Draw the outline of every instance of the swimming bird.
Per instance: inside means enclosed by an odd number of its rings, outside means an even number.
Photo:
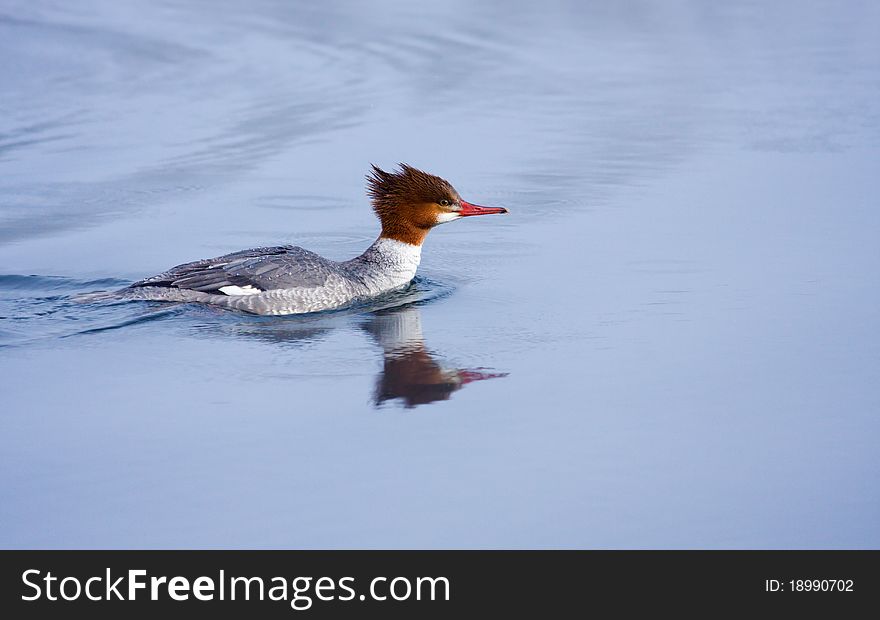
[[[179,265],[161,274],[136,282],[119,292],[126,298],[143,300],[204,303],[261,315],[301,314],[342,308],[407,286],[414,277],[420,262],[422,245],[428,233],[437,225],[472,216],[507,213],[504,207],[485,207],[466,202],[447,180],[401,163],[397,171],[387,172],[374,165],[367,177],[367,186],[373,209],[381,224],[381,234],[360,256],[342,262],[332,261],[306,249],[291,245],[255,248]]]

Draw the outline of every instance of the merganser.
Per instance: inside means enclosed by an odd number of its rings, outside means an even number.
[[[201,302],[261,315],[299,314],[336,309],[408,286],[414,277],[420,261],[422,242],[434,226],[464,217],[508,212],[504,207],[484,207],[466,202],[448,181],[401,163],[397,172],[387,172],[374,165],[367,179],[372,206],[383,227],[379,238],[358,257],[342,262],[331,261],[303,248],[290,245],[251,249],[180,265],[158,275],[134,283],[119,293],[130,299],[181,302]]]

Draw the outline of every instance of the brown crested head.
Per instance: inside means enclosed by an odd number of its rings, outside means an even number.
[[[493,213],[505,213],[507,209],[479,207],[463,200],[453,186],[446,180],[401,163],[397,172],[386,172],[373,164],[371,173],[367,176],[368,192],[375,212],[382,224],[382,236],[419,246],[432,227],[465,216]]]

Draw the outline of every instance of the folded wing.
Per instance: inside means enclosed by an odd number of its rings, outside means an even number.
[[[315,288],[323,285],[330,274],[334,272],[336,264],[312,252],[296,246],[274,246],[241,251],[214,258],[197,261],[177,266],[162,274],[136,282],[130,287],[167,287],[219,294],[245,294],[280,289],[303,288]]]

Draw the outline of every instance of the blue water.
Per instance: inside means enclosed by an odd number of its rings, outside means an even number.
[[[365,3],[2,0],[0,21],[0,547],[576,548],[880,548],[880,208],[880,9],[871,2]],[[359,254],[378,233],[362,187],[370,161],[389,168],[401,160],[448,178],[468,201],[509,207],[511,215],[458,221],[432,231],[413,287],[365,307],[307,317],[254,317],[206,307],[116,301],[83,295],[116,288],[179,263],[254,246],[293,243],[339,260]]]

